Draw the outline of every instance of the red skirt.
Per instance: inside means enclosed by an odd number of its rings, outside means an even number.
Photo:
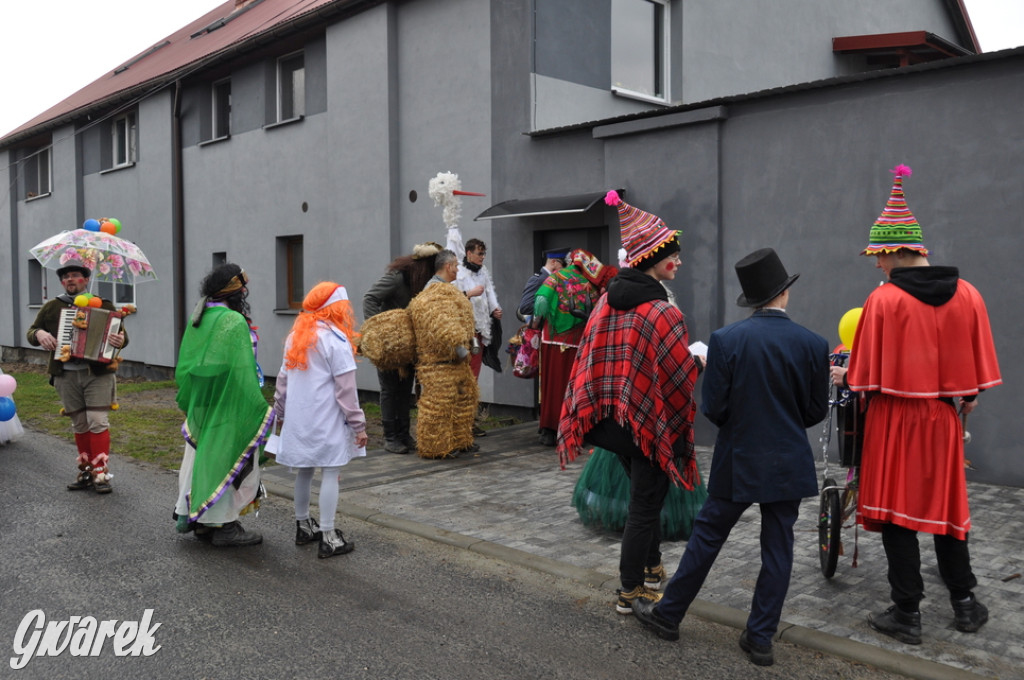
[[[547,343],[542,343],[540,359],[540,400],[539,427],[553,430],[557,432],[566,390],[577,354],[577,348]]]
[[[962,426],[954,408],[947,403],[934,399],[911,399],[876,393],[870,400],[866,417],[864,443],[860,474],[858,520],[866,530],[878,531],[885,522],[913,530],[965,539],[971,525],[963,457]]]

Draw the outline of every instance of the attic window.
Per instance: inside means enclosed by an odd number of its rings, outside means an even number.
[[[164,47],[171,44],[169,40],[166,40],[156,45],[114,70],[115,75],[119,74],[127,70],[132,66],[142,60]]]
[[[235,4],[235,8],[229,15],[219,18],[196,32],[190,35],[190,39],[194,39],[206,34],[211,33],[221,28],[241,15],[263,2],[263,0],[236,0]]]

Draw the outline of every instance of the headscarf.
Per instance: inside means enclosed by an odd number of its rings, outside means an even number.
[[[305,297],[302,304],[302,311],[294,322],[285,356],[285,364],[288,369],[306,370],[308,366],[308,350],[316,344],[318,323],[323,322],[339,330],[345,334],[354,349],[359,334],[355,330],[356,325],[354,316],[345,287],[333,282],[321,282],[314,286]]]

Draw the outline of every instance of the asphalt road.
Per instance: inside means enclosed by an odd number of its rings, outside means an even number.
[[[688,617],[680,643],[663,642],[641,629],[631,618],[617,615],[606,592],[378,526],[339,517],[339,525],[357,546],[353,554],[318,560],[315,546],[296,547],[290,501],[271,496],[257,517],[242,522],[265,535],[262,546],[221,550],[175,532],[171,516],[177,474],[116,456],[112,463],[114,492],[107,496],[64,490],[74,476],[73,452],[67,442],[30,432],[22,440],[0,448],[0,650],[0,678],[144,678],[148,680],[263,678],[439,678],[451,679],[552,678],[790,678],[894,678],[898,676],[787,644],[776,644],[776,666],[755,668],[738,649],[735,629]],[[151,655],[117,656],[114,639],[105,640],[95,656],[72,656],[71,646],[86,647],[83,619],[141,621],[148,609]],[[9,665],[34,649],[29,635],[18,635],[38,609],[49,623],[67,621],[72,643],[58,656],[32,656],[19,671]]]

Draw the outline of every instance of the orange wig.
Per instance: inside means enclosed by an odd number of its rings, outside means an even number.
[[[291,340],[286,348],[285,363],[287,369],[307,370],[308,366],[307,358],[309,349],[317,343],[317,322],[322,321],[343,332],[353,346],[353,353],[359,335],[355,330],[355,318],[344,288],[335,282],[321,282],[314,286],[303,300],[302,311],[294,322],[290,336]]]

